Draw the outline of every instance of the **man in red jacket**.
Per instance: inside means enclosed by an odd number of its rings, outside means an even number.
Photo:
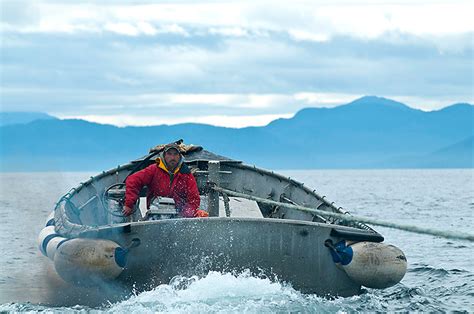
[[[147,208],[149,208],[153,199],[159,196],[173,198],[180,215],[187,218],[196,217],[207,217],[208,213],[198,208],[200,204],[200,199],[196,181],[186,164],[183,163],[183,159],[177,144],[172,143],[165,146],[159,158],[156,159],[156,163],[149,166],[144,169],[129,176],[126,180],[126,186],[125,203],[123,209],[123,214],[127,216],[132,214],[135,203],[139,197],[140,191],[144,186],[148,186],[147,199]]]

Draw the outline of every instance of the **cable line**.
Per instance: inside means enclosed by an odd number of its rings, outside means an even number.
[[[406,225],[370,218],[337,213],[329,212],[317,209],[286,203],[279,202],[241,193],[215,186],[211,187],[217,191],[229,195],[247,199],[270,205],[279,206],[312,213],[324,216],[338,218],[338,219],[350,222],[359,222],[396,229],[402,230],[415,233],[437,236],[449,239],[455,239],[466,240],[474,243],[474,235],[472,234],[461,232],[447,231],[410,225]]]

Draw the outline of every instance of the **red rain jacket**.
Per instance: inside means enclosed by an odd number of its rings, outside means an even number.
[[[174,199],[176,206],[182,217],[194,217],[200,204],[200,199],[196,181],[194,177],[187,166],[183,164],[177,169],[173,175],[170,174],[161,159],[157,159],[157,163],[149,166],[129,176],[126,180],[126,184],[125,205],[132,209],[139,197],[140,190],[145,186],[148,186],[147,197],[147,208],[149,208],[152,200],[157,196],[170,197]]]

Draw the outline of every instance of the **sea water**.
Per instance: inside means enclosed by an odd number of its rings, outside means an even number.
[[[2,220],[0,231],[0,311],[94,312],[154,313],[158,312],[191,313],[201,312],[238,313],[306,312],[399,311],[451,311],[474,312],[474,243],[416,234],[380,227],[373,227],[385,236],[385,241],[402,249],[408,260],[408,271],[401,283],[385,290],[365,289],[361,295],[345,298],[326,298],[298,292],[288,283],[269,278],[253,277],[249,272],[235,273],[210,272],[206,277],[176,277],[170,282],[140,293],[135,293],[123,299],[95,294],[93,290],[68,286],[57,277],[49,260],[40,254],[37,248],[37,236],[56,201],[71,188],[90,177],[93,173],[0,173],[0,209]],[[280,171],[285,175],[296,179],[355,215],[432,228],[473,233],[474,189],[474,171],[470,169],[444,169],[440,170],[334,170]]]

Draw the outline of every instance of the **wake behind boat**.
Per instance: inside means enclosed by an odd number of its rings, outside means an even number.
[[[364,224],[297,209],[296,206],[311,207],[330,214],[348,214],[299,182],[272,172],[218,155],[193,145],[185,145],[179,142],[179,149],[196,180],[202,205],[210,213],[208,218],[179,218],[172,199],[161,198],[146,211],[138,207],[130,218],[123,216],[122,209],[125,192],[124,180],[130,175],[154,163],[165,145],[158,145],[146,156],[97,175],[73,189],[60,199],[39,236],[40,251],[52,260],[58,274],[67,282],[78,285],[99,285],[104,282],[112,282],[126,289],[150,289],[162,283],[167,283],[176,276],[206,275],[209,271],[238,272],[249,270],[258,276],[267,276],[291,283],[293,287],[303,292],[325,295],[349,296],[359,294],[362,287],[385,288],[400,282],[406,271],[406,259],[402,251],[394,246],[383,243],[384,238],[376,231]],[[243,198],[255,199],[262,217],[232,217],[231,202]],[[221,205],[225,210],[225,216],[219,217]],[[139,193],[143,198],[146,194],[146,188]]]

